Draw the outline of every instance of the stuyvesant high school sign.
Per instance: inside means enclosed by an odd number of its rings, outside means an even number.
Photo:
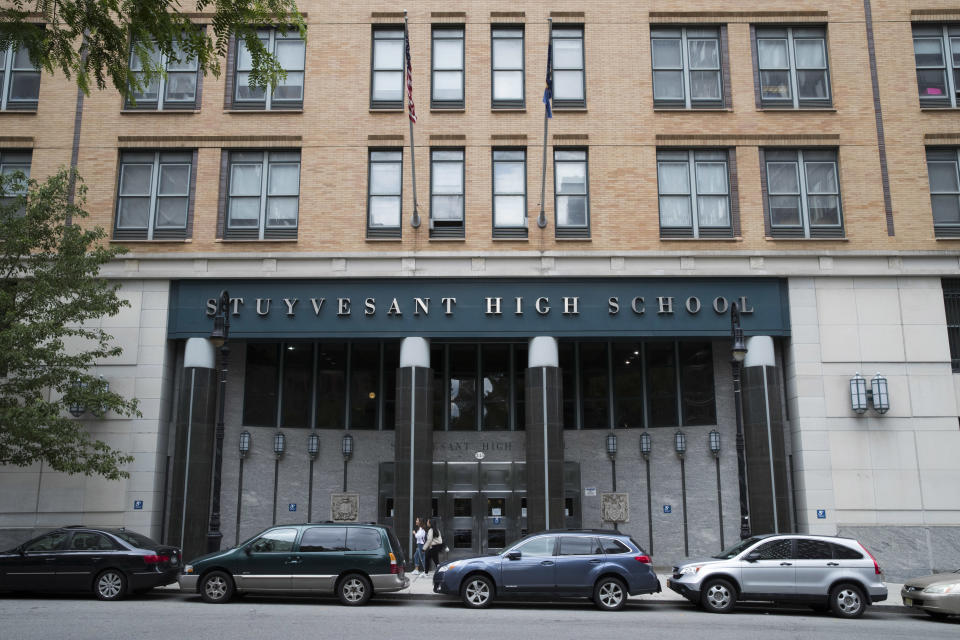
[[[641,278],[605,279],[387,279],[178,281],[172,284],[169,328],[171,339],[209,335],[220,290],[227,289],[230,295],[231,338],[422,337],[526,337],[542,335],[577,337],[635,336],[729,336],[729,306],[736,301],[743,314],[743,328],[748,335],[789,335],[786,281],[777,279]]]

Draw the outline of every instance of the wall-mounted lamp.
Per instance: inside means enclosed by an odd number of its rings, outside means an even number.
[[[70,404],[68,410],[74,417],[78,418],[85,413],[86,409],[85,405],[80,402],[79,398],[75,398]],[[75,393],[79,394],[83,392],[87,385],[79,379],[74,382],[72,386]]]
[[[711,452],[715,457],[719,456],[721,448],[721,442],[720,433],[714,429],[709,434],[709,447]]]
[[[675,444],[675,450],[678,455],[682,458],[684,457],[686,450],[686,438],[685,434],[681,431],[677,431],[674,436]]]
[[[877,372],[868,389],[866,380],[857,372],[854,377],[850,379],[850,386],[851,408],[857,414],[864,414],[871,402],[875,411],[882,415],[889,411],[889,396],[887,379]]]
[[[277,432],[274,438],[274,451],[278,459],[284,452],[285,448],[285,435],[281,432]]]
[[[311,460],[315,459],[319,452],[320,440],[318,434],[311,434],[308,438],[307,447],[308,453],[311,459]]]
[[[97,405],[93,407],[90,407],[90,411],[94,416],[99,418],[103,416],[106,410],[106,408],[102,405]],[[110,386],[108,380],[107,382],[101,374],[98,383],[101,391],[104,393],[110,392],[109,391]]]
[[[725,547],[723,519],[722,494],[721,485],[720,464],[719,457],[721,449],[721,435],[715,428],[709,432],[708,437],[709,448],[715,459],[717,486],[718,514],[719,522],[720,548],[722,551]]]
[[[648,432],[643,432],[640,436],[640,450],[642,455],[645,459],[649,459],[651,451],[651,438]]]
[[[249,451],[251,443],[251,434],[247,431],[242,431],[239,437],[239,453],[241,458],[244,458]]]
[[[682,508],[684,543],[684,552],[685,556],[689,556],[689,543],[688,530],[685,468],[686,436],[682,431],[678,430],[674,436],[675,450],[680,460],[681,474]]]
[[[648,547],[649,553],[653,553],[652,501],[650,461],[650,455],[652,446],[650,434],[646,431],[640,433],[639,443],[641,454],[645,461],[646,473],[647,511],[648,519]]]
[[[247,430],[240,433],[238,446],[240,459],[239,464],[236,514],[235,535],[235,545],[239,545],[240,535],[241,517],[243,492],[244,460],[250,449],[251,443],[251,435]]]
[[[617,436],[614,434],[608,434],[606,437],[606,452],[612,461],[616,457],[617,449]]]
[[[345,461],[350,459],[353,454],[353,436],[348,434],[343,436],[342,441],[342,446],[341,450]]]

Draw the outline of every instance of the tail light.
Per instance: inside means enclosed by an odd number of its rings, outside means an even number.
[[[864,551],[870,557],[874,564],[875,570],[875,575],[882,575],[882,571],[877,561],[870,551],[868,550],[858,540],[858,543]]]
[[[166,555],[146,555],[142,557],[146,565],[165,563],[169,562],[170,557]]]
[[[390,574],[398,574],[401,572],[395,556],[393,552],[389,552],[390,566]]]
[[[652,562],[651,558],[647,555],[640,555],[635,557],[635,560],[642,563],[650,565],[652,564]]]

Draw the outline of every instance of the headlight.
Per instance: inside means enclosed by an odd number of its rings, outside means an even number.
[[[701,567],[696,565],[686,566],[681,568],[679,572],[680,575],[692,575],[698,573]]]
[[[960,583],[947,583],[943,584],[932,585],[924,589],[925,593],[943,594],[944,593],[960,593]]]
[[[194,569],[193,565],[189,564],[185,565],[183,570],[185,574],[192,574],[194,570]]]
[[[453,562],[444,565],[440,567],[437,571],[440,573],[447,571],[449,569],[455,568],[458,564],[457,562]]]

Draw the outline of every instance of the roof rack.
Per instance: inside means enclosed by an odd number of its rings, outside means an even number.
[[[602,529],[580,528],[559,528],[557,529],[550,529],[538,532],[539,533],[588,533],[610,535],[626,535],[622,532],[614,529]]]

